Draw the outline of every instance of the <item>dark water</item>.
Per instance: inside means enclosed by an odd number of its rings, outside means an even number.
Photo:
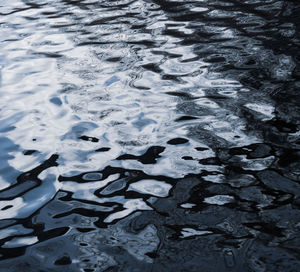
[[[237,271],[299,271],[300,234],[300,97],[300,4],[295,0],[229,0],[195,1],[123,0],[119,1],[73,0],[0,0],[0,225],[0,271],[50,272],[147,271]]]

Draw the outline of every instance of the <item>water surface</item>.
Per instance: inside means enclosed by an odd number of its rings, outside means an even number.
[[[230,0],[202,1],[161,1],[157,0],[83,1],[56,0],[52,1],[0,0],[0,241],[0,271],[238,271],[297,271],[299,263],[300,123],[299,77],[300,70],[299,3],[291,0],[248,1]]]

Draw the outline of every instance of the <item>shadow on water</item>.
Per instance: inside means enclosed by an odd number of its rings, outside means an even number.
[[[296,1],[249,1],[227,0],[205,1],[131,1],[127,0],[115,1],[9,1],[3,0],[0,4],[0,36],[1,40],[0,71],[0,150],[0,271],[238,271],[297,271],[299,263],[300,127],[299,75],[300,7]]]

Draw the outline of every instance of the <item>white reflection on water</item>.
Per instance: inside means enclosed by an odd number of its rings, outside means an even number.
[[[132,190],[143,194],[148,194],[159,197],[164,197],[168,196],[169,192],[172,187],[171,185],[165,182],[163,182],[155,180],[145,180],[147,179],[130,184],[128,190]]]
[[[20,247],[28,245],[30,245],[34,244],[38,242],[38,238],[35,236],[31,236],[27,237],[22,237],[14,238],[11,240],[4,243],[3,248],[9,248]]]
[[[230,203],[234,201],[234,197],[233,196],[223,195],[216,195],[214,196],[205,198],[204,201],[206,203],[216,205],[222,205]]]
[[[113,175],[102,181],[100,175],[88,184],[75,184],[71,182],[57,183],[58,175],[70,176],[84,172],[93,172],[109,166],[140,170],[149,175],[161,175],[176,178],[181,178],[191,173],[198,174],[205,170],[224,173],[223,165],[200,164],[199,160],[215,157],[216,140],[230,146],[250,144],[261,140],[255,135],[246,133],[246,120],[239,114],[238,105],[242,104],[270,117],[271,105],[263,112],[248,101],[246,105],[241,83],[234,79],[226,78],[220,73],[211,72],[211,64],[198,57],[196,45],[181,43],[182,39],[165,31],[177,31],[183,35],[195,35],[195,28],[188,22],[175,23],[160,9],[153,9],[152,3],[136,1],[117,9],[111,7],[114,3],[102,3],[101,7],[83,9],[79,6],[54,0],[37,8],[29,8],[24,1],[4,1],[7,14],[0,19],[1,58],[0,127],[1,135],[16,144],[6,151],[8,167],[23,172],[32,169],[56,152],[59,156],[58,166],[40,175],[42,182],[40,186],[31,190],[21,197],[11,201],[13,207],[0,212],[0,218],[26,217],[52,199],[60,189],[72,192],[75,200],[89,200],[99,203],[114,201],[124,206],[124,210],[106,217],[106,223],[121,218],[137,210],[150,209],[141,199],[131,202],[123,196],[101,198],[94,195],[94,191],[120,178]],[[130,185],[129,190],[164,197],[168,195],[171,185],[162,184],[148,185],[144,180]],[[116,160],[120,155],[129,154],[140,157],[153,145],[166,147],[153,164],[145,164],[138,160]],[[201,26],[207,31],[233,40],[237,34],[227,28],[214,26]],[[169,140],[179,137],[188,139],[187,143],[176,145],[167,144]],[[223,103],[210,97],[212,90],[230,102]],[[131,23],[141,25],[146,21],[145,30],[138,31],[130,27]],[[15,177],[8,180],[1,178],[3,187],[16,183]],[[222,182],[221,176],[206,176],[207,181]],[[184,114],[195,118],[188,121],[175,121]],[[225,16],[229,14],[212,11],[208,15]],[[32,156],[24,156],[26,150],[37,150]],[[194,7],[194,12],[206,12],[206,8]],[[107,152],[94,152],[101,147],[109,148]],[[59,16],[50,16],[51,13],[60,13],[63,8],[65,13]],[[195,149],[200,146],[208,148],[200,152]],[[17,15],[10,12],[19,7]],[[104,211],[108,207],[98,207]],[[177,93],[186,94],[181,97]],[[79,137],[86,136],[85,140]]]

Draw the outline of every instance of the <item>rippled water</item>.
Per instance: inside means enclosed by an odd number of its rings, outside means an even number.
[[[300,65],[300,7],[298,1],[270,0],[219,0],[207,1],[113,0],[55,0],[46,2],[41,0],[0,0],[0,271],[70,271],[74,272],[125,271],[298,271],[300,251],[299,245],[300,165]]]

